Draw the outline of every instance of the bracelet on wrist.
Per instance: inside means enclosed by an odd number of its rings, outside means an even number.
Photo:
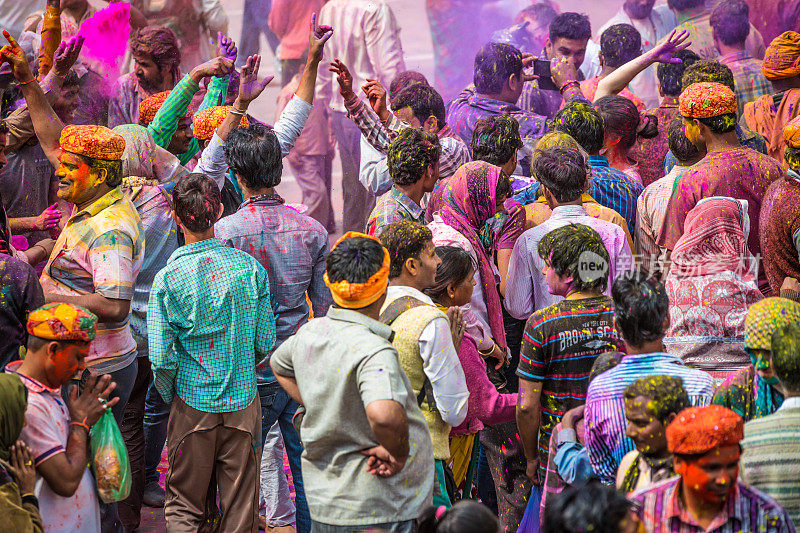
[[[496,346],[496,342],[491,348],[485,351],[483,351],[479,349],[479,354],[483,356],[483,357],[487,357],[491,355],[494,352],[497,345]]]
[[[576,80],[572,80],[565,83],[559,88],[559,92],[563,95],[564,91],[569,88],[572,87],[580,87],[580,83]]]
[[[37,78],[33,77],[29,80],[24,82],[18,82],[18,86],[21,87],[29,84],[36,81],[36,79]]]
[[[90,428],[86,423],[87,418],[85,417],[82,422],[71,421],[68,426],[75,426],[83,428],[86,430],[87,434],[90,432]]]

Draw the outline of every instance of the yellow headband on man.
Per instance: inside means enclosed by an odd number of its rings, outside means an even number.
[[[327,271],[324,275],[324,281],[331,291],[334,302],[341,307],[351,309],[359,309],[368,306],[378,300],[381,295],[385,292],[388,285],[389,276],[390,258],[388,250],[382,246],[384,257],[382,267],[364,283],[353,283],[343,280],[336,282],[330,282]],[[332,250],[345,240],[354,237],[361,237],[374,240],[380,244],[380,240],[372,236],[352,231],[344,234],[334,245]]]

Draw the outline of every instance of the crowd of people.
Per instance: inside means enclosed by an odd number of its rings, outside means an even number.
[[[557,0],[535,0],[510,20],[504,1],[427,0],[435,63],[434,80],[406,68],[397,19],[385,0],[246,0],[240,47],[227,34],[228,20],[219,2],[132,0],[97,10],[85,0],[30,0],[0,8],[5,45],[0,50],[0,340],[0,531],[105,532],[140,531],[144,506],[163,507],[167,531],[558,533],[794,532],[800,512],[800,1],[777,0],[624,0],[618,12],[595,32],[586,14],[560,10]],[[281,86],[275,124],[262,123],[249,110],[276,76]],[[302,192],[302,203],[286,203],[280,193],[285,157]],[[343,212],[334,211],[331,192],[334,156],[340,159]],[[276,56],[276,75],[262,78],[261,33]],[[118,447],[106,435],[117,427]]]

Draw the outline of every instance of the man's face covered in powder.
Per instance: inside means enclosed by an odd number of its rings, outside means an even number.
[[[739,469],[740,448],[738,444],[717,447],[700,457],[689,461],[683,460],[680,456],[676,456],[675,467],[675,472],[681,475],[682,481],[688,489],[694,493],[703,501],[711,503],[717,503],[724,502],[734,487],[738,477]]]
[[[636,20],[646,19],[651,13],[655,3],[655,0],[626,0],[624,3],[624,11],[632,18]]]
[[[60,158],[61,164],[55,174],[58,179],[58,188],[57,193],[58,197],[75,204],[80,204],[94,197],[98,189],[104,185],[106,178],[105,174],[96,171],[79,155],[68,152],[63,152]]]
[[[71,342],[53,342],[49,351],[49,374],[48,378],[52,383],[63,384],[68,382],[72,376],[85,369],[85,359],[89,352],[90,342],[82,342],[75,341]]]
[[[654,414],[652,399],[643,396],[639,396],[633,399],[625,399],[625,413],[627,421],[626,435],[633,440],[637,450],[642,454],[649,457],[661,457],[668,454],[665,427]]]

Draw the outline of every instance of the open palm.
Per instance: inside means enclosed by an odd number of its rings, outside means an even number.
[[[651,52],[653,58],[656,62],[663,63],[673,63],[671,64],[681,63],[681,59],[673,57],[677,52],[685,49],[691,45],[691,41],[687,41],[690,34],[685,30],[681,31],[673,30],[665,40],[654,48]]]
[[[248,58],[245,65],[242,68],[240,76],[239,99],[248,103],[256,99],[263,91],[269,83],[273,80],[274,76],[269,76],[262,80],[258,80],[258,74],[261,62],[261,55],[253,55]]]

